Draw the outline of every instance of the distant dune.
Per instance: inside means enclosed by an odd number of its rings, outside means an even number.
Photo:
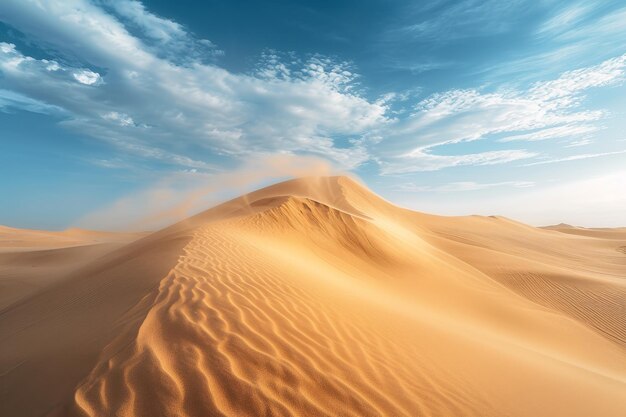
[[[63,231],[47,231],[11,228],[0,225],[0,311],[13,303],[49,286],[53,283],[64,279],[69,274],[80,266],[88,264],[96,258],[139,238],[145,236],[145,233],[123,233],[103,232],[80,229],[70,229]]]
[[[573,226],[562,223],[558,225],[544,227],[544,229],[557,231],[570,234],[607,239],[626,240],[626,228],[586,228]]]
[[[43,249],[47,248],[56,249],[63,247],[80,246],[91,244],[117,242],[126,242],[141,237],[148,233],[129,233],[113,232],[95,231],[77,228],[72,228],[61,231],[51,231],[24,229],[18,229],[0,225],[0,253],[7,251],[14,252],[21,250]]]
[[[498,416],[622,417],[626,406],[626,229],[582,229],[564,225],[538,229],[501,217],[440,217],[397,208],[348,177],[316,177],[287,181],[243,196],[147,236],[128,235],[115,239],[74,232],[33,236],[15,229],[0,229],[0,283],[3,293],[0,306],[0,414],[4,416],[347,416]]]

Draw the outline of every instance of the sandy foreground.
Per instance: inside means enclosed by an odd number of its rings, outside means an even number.
[[[0,228],[0,415],[9,417],[32,416],[390,416],[576,416],[623,417],[626,411],[626,229],[584,229],[562,224],[541,230],[501,217],[442,217],[409,211],[390,204],[348,177],[315,177],[284,182],[240,197],[150,235],[112,234],[74,230],[56,233]]]

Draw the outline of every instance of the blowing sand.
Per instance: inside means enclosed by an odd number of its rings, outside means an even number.
[[[26,262],[38,271],[9,280],[1,269],[2,293],[14,291],[26,279],[38,288],[0,299],[0,415],[10,416],[410,416],[625,416],[626,394],[626,232],[622,229],[580,229],[564,225],[547,229],[535,228],[500,217],[441,217],[417,213],[391,205],[347,177],[317,177],[289,181],[248,194],[131,243],[102,246],[77,242],[61,249],[34,250],[36,243],[21,244],[21,254],[6,249],[0,261],[4,269]],[[45,279],[46,268],[57,268],[56,279]],[[10,241],[10,229],[3,229],[2,242]]]

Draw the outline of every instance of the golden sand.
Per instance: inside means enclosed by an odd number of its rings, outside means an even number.
[[[443,217],[423,214],[396,207],[347,177],[317,177],[293,180],[253,192],[133,242],[63,248],[51,258],[30,251],[26,256],[33,266],[48,258],[49,264],[39,268],[40,285],[0,304],[0,414],[8,416],[347,416],[499,416],[624,416],[626,399],[626,229],[582,229],[564,225],[545,230],[498,217]],[[0,268],[0,284],[6,292],[18,285]],[[46,282],[43,272],[62,263],[62,274]],[[3,269],[16,259],[0,257]]]

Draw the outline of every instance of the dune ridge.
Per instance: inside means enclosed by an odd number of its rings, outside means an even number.
[[[30,414],[85,416],[403,416],[621,416],[626,408],[626,319],[624,314],[626,258],[618,249],[626,244],[626,236],[583,236],[535,228],[500,217],[439,217],[397,208],[348,177],[317,177],[292,180],[244,195],[114,251],[103,260],[74,272],[75,284],[50,288],[52,301],[35,297],[2,314],[0,336],[21,335],[9,349],[41,337],[23,318],[26,310],[32,315],[42,305],[75,313],[84,308],[80,303],[65,307],[62,297],[71,289],[83,300],[79,281],[87,294],[103,281],[119,277],[96,300],[102,304],[131,285],[119,275],[138,282],[117,308],[108,310],[110,320],[92,322],[93,331],[73,339],[106,333],[69,380],[56,397],[41,398]],[[2,361],[3,378],[19,383],[12,368],[20,357]],[[162,257],[156,268],[139,267]],[[20,406],[15,399],[7,398],[12,410]]]

